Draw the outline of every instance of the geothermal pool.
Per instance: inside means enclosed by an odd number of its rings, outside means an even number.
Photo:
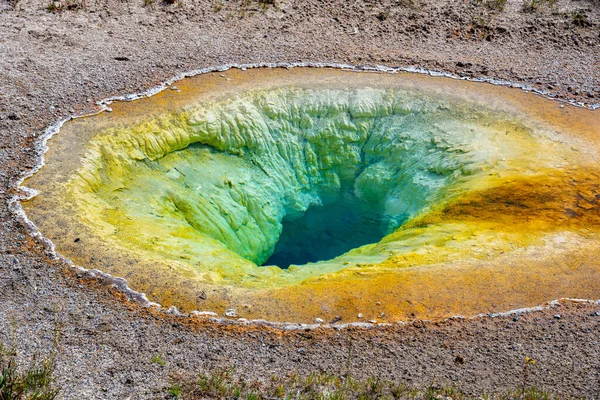
[[[125,278],[132,289],[146,293],[150,300],[185,311],[206,310],[252,319],[293,322],[335,321],[350,322],[365,320],[381,322],[495,312],[535,305],[561,297],[598,298],[600,291],[600,257],[598,253],[600,222],[599,158],[600,113],[559,103],[517,89],[408,73],[394,74],[306,68],[263,68],[209,73],[182,80],[171,89],[141,100],[113,103],[112,112],[70,121],[50,141],[43,169],[24,183],[39,194],[23,204],[26,214],[55,245],[57,251],[77,264]]]

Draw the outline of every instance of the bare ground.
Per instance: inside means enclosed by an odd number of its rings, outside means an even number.
[[[524,315],[414,324],[367,330],[356,329],[285,332],[264,328],[241,329],[206,322],[193,325],[182,319],[137,308],[101,282],[83,276],[61,262],[51,260],[40,243],[30,238],[21,220],[8,210],[7,201],[14,193],[11,182],[39,162],[33,149],[44,127],[73,110],[88,110],[98,98],[144,90],[177,73],[202,67],[233,63],[309,61],[420,67],[470,76],[496,78],[531,85],[560,97],[590,103],[600,103],[600,3],[596,0],[559,0],[554,6],[543,0],[537,10],[524,10],[522,0],[509,0],[504,10],[494,10],[495,1],[371,0],[321,2],[317,0],[277,0],[275,7],[252,2],[243,8],[239,1],[186,0],[173,6],[157,3],[144,7],[143,1],[88,0],[84,8],[47,13],[48,2],[35,0],[0,1],[0,309],[0,342],[15,344],[23,360],[50,350],[58,337],[57,373],[66,399],[135,399],[162,398],[170,374],[232,366],[238,373],[253,378],[318,370],[345,374],[347,364],[355,377],[374,375],[421,384],[454,382],[470,393],[497,391],[516,386],[521,380],[525,356],[538,360],[528,382],[559,394],[597,398],[600,394],[600,320],[599,305],[565,302],[553,308]],[[168,362],[164,367],[150,361],[158,353]]]

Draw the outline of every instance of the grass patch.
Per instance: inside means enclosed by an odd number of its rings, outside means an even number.
[[[46,6],[46,11],[54,13],[61,12],[67,10],[78,10],[85,9],[86,5],[86,0],[62,0],[60,1],[49,1]]]
[[[428,387],[418,388],[405,383],[399,383],[374,377],[358,380],[348,376],[337,376],[320,372],[314,372],[306,376],[294,375],[283,377],[274,376],[265,380],[249,380],[233,375],[233,369],[214,371],[209,374],[198,374],[196,378],[173,377],[171,386],[165,389],[165,398],[185,400],[208,399],[248,399],[256,400],[279,399],[317,400],[374,399],[416,399],[429,400],[442,399],[463,400],[467,399],[532,400],[543,400],[560,399],[547,392],[533,387],[522,387],[519,382],[517,389],[498,395],[481,394],[476,396],[469,396],[454,385],[438,385],[433,382]]]
[[[258,5],[265,9],[271,6],[275,7],[276,5],[276,1],[274,0],[258,0]]]
[[[151,361],[152,363],[157,364],[161,366],[165,366],[167,364],[166,361],[165,362],[160,354],[158,354],[153,356],[152,355]]]
[[[572,19],[573,24],[580,27],[591,26],[586,13],[585,10],[577,9],[571,13]]]
[[[497,11],[504,11],[505,8],[507,3],[507,0],[487,0],[486,5],[489,9]]]
[[[544,6],[554,7],[553,6],[559,1],[557,0],[523,0],[522,10],[526,12],[533,12],[537,11]]]
[[[54,360],[52,356],[39,361],[34,358],[32,362],[27,368],[23,368],[18,365],[17,358],[17,353],[12,349],[7,349],[4,345],[0,344],[0,400],[54,400],[58,395],[60,389],[54,386],[53,371],[54,373]]]
[[[250,12],[254,9],[261,10],[265,11],[272,7],[277,10],[278,6],[275,0],[241,0],[239,11],[241,19],[243,18]]]

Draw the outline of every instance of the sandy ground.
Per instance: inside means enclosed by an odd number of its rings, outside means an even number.
[[[600,104],[600,2],[559,0],[555,6],[544,5],[532,12],[524,12],[522,0],[509,0],[504,11],[492,11],[485,1],[373,0],[322,2],[318,0],[278,0],[275,8],[251,3],[242,14],[238,1],[183,0],[180,4],[143,6],[143,1],[87,0],[86,9],[47,13],[45,1],[28,0],[14,1],[0,0],[0,295],[0,341],[16,345],[23,360],[48,352],[59,335],[57,374],[66,399],[161,399],[171,374],[235,366],[237,373],[256,378],[291,372],[323,371],[345,373],[351,346],[350,372],[357,377],[376,375],[421,384],[454,382],[470,393],[502,390],[520,383],[525,356],[539,360],[528,381],[552,392],[596,398],[600,391],[600,304],[567,303],[525,315],[414,324],[367,330],[356,329],[285,332],[263,328],[241,329],[206,322],[193,325],[182,319],[155,314],[132,305],[100,281],[87,278],[60,262],[51,260],[40,243],[30,238],[21,221],[9,209],[6,202],[14,193],[11,183],[39,162],[33,149],[44,127],[69,112],[92,109],[94,101],[110,96],[143,90],[185,70],[230,63],[306,61],[422,67],[470,76],[504,79],[544,89],[562,98]],[[164,367],[150,361],[158,353],[168,362]]]

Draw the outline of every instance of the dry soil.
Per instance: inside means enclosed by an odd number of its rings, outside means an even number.
[[[248,1],[183,0],[173,5],[142,1],[87,0],[82,7],[72,6],[56,12],[47,12],[47,0],[0,0],[0,265],[0,342],[15,344],[24,362],[37,354],[47,354],[58,340],[57,374],[64,399],[163,399],[169,376],[184,371],[206,371],[216,367],[235,367],[236,373],[252,378],[317,370],[343,374],[348,364],[354,377],[376,375],[422,385],[453,382],[469,393],[500,391],[520,384],[525,356],[537,359],[528,382],[559,394],[598,398],[600,391],[600,304],[564,302],[549,308],[524,314],[430,323],[416,321],[407,325],[367,329],[353,328],[287,332],[264,327],[238,328],[206,321],[191,323],[182,318],[139,308],[104,281],[91,278],[50,257],[40,241],[30,237],[23,221],[8,208],[8,200],[15,195],[14,183],[40,161],[35,149],[44,128],[60,117],[94,108],[94,101],[110,96],[142,91],[178,73],[202,67],[234,63],[273,62],[331,62],[425,68],[467,76],[501,79],[532,86],[558,97],[586,103],[600,103],[600,3],[596,0],[536,1],[537,8],[527,10],[522,0],[509,0],[503,10],[495,9],[502,1],[472,0],[360,0],[354,1],[276,0],[275,6]],[[150,360],[159,353],[167,364],[162,366]]]

